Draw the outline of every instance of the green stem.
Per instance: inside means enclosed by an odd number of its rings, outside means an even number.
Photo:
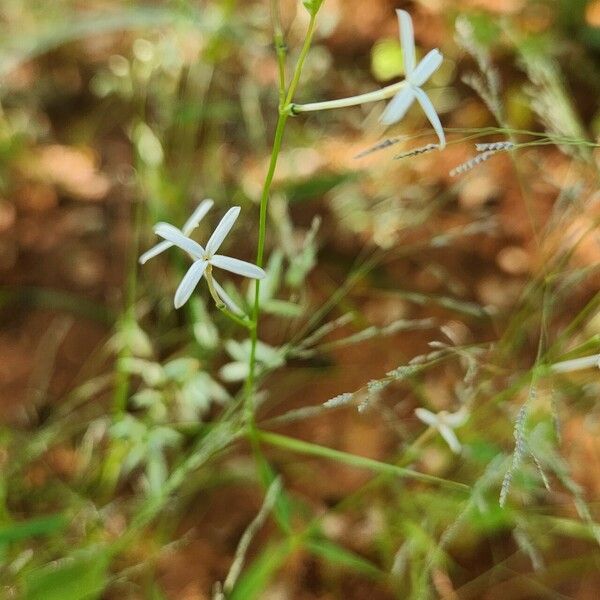
[[[239,325],[251,331],[255,330],[255,326],[252,320],[245,318],[240,317],[224,306],[218,306],[219,310],[226,316],[234,322]]]
[[[260,203],[259,230],[256,264],[261,267],[263,266],[266,235],[267,212],[269,196],[282,144],[286,124],[290,114],[286,108],[292,101],[301,77],[302,69],[310,48],[315,31],[316,19],[316,14],[312,14],[306,35],[287,94],[282,86],[280,89],[280,99],[285,96],[285,100],[279,108],[279,112],[268,170],[263,186]],[[248,423],[252,425],[254,417],[253,395],[256,367],[256,349],[258,338],[258,327],[260,312],[260,281],[257,279],[255,287],[254,304],[251,317],[254,327],[251,331],[251,348],[249,360],[249,371],[244,390],[246,401],[246,418]],[[284,82],[280,79],[280,86]]]
[[[216,306],[220,311],[226,308],[224,303],[215,290],[212,278],[212,269],[210,263],[206,267],[204,275],[210,294],[214,301]]]
[[[304,63],[310,49],[315,30],[316,22],[316,13],[311,15],[306,35],[298,60],[286,98],[285,104],[287,105],[291,104],[297,88],[301,75]]]
[[[467,485],[457,482],[422,473],[403,467],[362,456],[352,454],[282,435],[263,431],[256,431],[259,440],[270,445],[283,448],[293,452],[329,459],[356,467],[370,470],[377,473],[412,479],[441,485],[464,491],[470,489]]]
[[[254,322],[249,319],[240,317],[230,310],[227,307],[215,289],[214,282],[212,276],[212,269],[210,263],[206,268],[204,276],[211,295],[214,301],[216,306],[220,311],[234,322],[239,325],[250,330],[254,330]]]
[[[259,230],[256,264],[262,268],[264,260],[264,252],[266,236],[266,229],[267,209],[270,190],[278,160],[288,115],[280,111],[277,123],[269,167],[263,188],[260,205]],[[245,386],[246,408],[246,416],[249,423],[253,421],[254,414],[253,405],[253,391],[255,378],[256,360],[256,349],[258,338],[258,325],[260,313],[260,280],[256,280],[253,309],[251,317],[254,327],[251,332],[251,348],[249,360],[249,371]]]
[[[349,107],[367,103],[389,99],[401,90],[407,84],[404,80],[381,89],[355,96],[334,100],[304,104],[293,104],[291,108],[293,114],[326,110],[332,109]]]
[[[137,203],[134,208],[134,231],[128,259],[128,270],[126,286],[126,305],[123,313],[119,321],[119,328],[121,332],[126,329],[134,327],[136,322],[135,309],[135,304],[137,285],[137,262],[139,242],[139,234],[141,223],[141,203]],[[124,358],[131,356],[131,348],[125,342],[118,355],[114,394],[113,398],[112,415],[115,421],[121,418],[125,411],[128,397],[130,375],[119,366]],[[123,336],[123,339],[128,339],[128,336]]]

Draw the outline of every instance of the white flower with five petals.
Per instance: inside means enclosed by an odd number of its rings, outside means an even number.
[[[419,408],[415,409],[415,415],[424,423],[434,429],[436,429],[454,453],[460,454],[462,446],[453,430],[463,425],[467,421],[469,416],[464,407],[454,413],[450,413],[446,411],[441,411],[437,414],[423,408]]]
[[[240,314],[240,310],[212,276],[212,268],[217,267],[247,277],[255,279],[263,279],[266,274],[263,269],[251,263],[216,253],[234,224],[240,213],[240,207],[233,207],[224,216],[209,239],[205,247],[186,236],[178,229],[167,223],[158,223],[154,228],[154,232],[159,236],[188,253],[194,261],[184,276],[175,294],[174,301],[175,308],[179,308],[185,304],[204,275],[211,294],[218,306],[227,305],[233,312]]]
[[[445,135],[438,115],[431,101],[427,95],[421,88],[443,62],[443,57],[438,49],[431,50],[417,65],[412,22],[409,12],[402,10],[397,10],[405,73],[405,84],[402,88],[392,99],[379,120],[386,125],[391,125],[402,119],[415,100],[419,103],[438,136],[440,149],[445,146]]]

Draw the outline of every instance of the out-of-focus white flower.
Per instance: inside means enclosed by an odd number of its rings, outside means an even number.
[[[555,363],[550,366],[550,370],[555,373],[565,373],[592,368],[600,368],[600,354],[592,355]]]
[[[386,108],[380,119],[383,124],[390,125],[402,119],[415,100],[419,103],[438,136],[440,148],[445,146],[445,136],[440,120],[432,103],[427,95],[421,88],[443,62],[443,56],[438,49],[431,50],[417,65],[412,22],[409,12],[402,10],[397,10],[405,73],[405,84],[402,88],[392,99]]]
[[[463,425],[468,419],[468,414],[464,407],[454,413],[450,413],[446,411],[441,411],[436,414],[426,409],[420,408],[415,409],[415,415],[424,423],[437,430],[454,453],[460,454],[462,446],[453,430]]]
[[[287,108],[292,115],[317,111],[342,108],[373,102],[391,99],[379,120],[386,125],[391,125],[402,119],[415,100],[420,104],[438,136],[440,143],[436,146],[440,149],[444,148],[446,143],[445,136],[440,120],[432,103],[422,87],[443,62],[443,56],[438,49],[432,50],[416,65],[416,53],[412,23],[409,13],[403,10],[397,10],[404,63],[405,80],[393,84],[379,90],[341,99],[303,104],[292,103]],[[357,155],[360,157],[395,143],[400,139],[386,140],[387,141]]]
[[[225,291],[212,277],[212,267],[217,267],[247,277],[255,279],[262,279],[266,275],[263,269],[251,263],[216,253],[238,217],[240,212],[240,207],[232,207],[224,216],[209,239],[205,248],[185,235],[172,225],[165,223],[158,223],[154,229],[155,233],[167,241],[188,253],[194,261],[183,278],[175,294],[174,301],[175,308],[179,308],[185,304],[202,277],[206,275],[207,284],[217,304],[225,303],[233,312],[240,313],[239,309]]]
[[[185,236],[189,236],[198,226],[200,222],[212,207],[215,202],[211,199],[204,199],[197,207],[181,228],[181,233]],[[172,242],[166,241],[162,241],[150,249],[140,256],[139,261],[140,264],[144,264],[150,259],[154,257],[173,246]]]
[[[228,340],[225,345],[225,349],[234,361],[224,365],[219,372],[221,378],[225,381],[229,382],[242,381],[247,377],[249,368],[248,364],[251,351],[251,344],[249,339],[242,342],[238,342],[234,340]],[[285,360],[281,349],[275,348],[262,342],[258,341],[256,348],[256,357],[259,372],[275,369],[283,365]]]

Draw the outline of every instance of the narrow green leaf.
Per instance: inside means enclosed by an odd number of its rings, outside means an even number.
[[[279,570],[294,548],[293,544],[289,540],[278,544],[272,544],[266,548],[250,566],[242,576],[229,596],[228,600],[252,600],[256,598],[260,598],[266,587],[273,576]]]
[[[288,533],[291,531],[292,502],[285,490],[281,490],[276,501],[273,513],[278,525],[283,532]],[[256,462],[262,482],[266,490],[271,486],[277,475],[265,457],[255,439],[253,439],[253,449]]]
[[[57,514],[33,519],[26,521],[0,526],[0,545],[22,540],[37,536],[52,534],[64,528],[68,522],[64,515]]]
[[[409,478],[431,483],[442,485],[465,491],[469,489],[468,485],[425,474],[391,464],[329,448],[274,433],[260,431],[256,433],[260,440],[271,445],[284,448],[294,452],[331,459],[352,466],[371,470],[375,472],[393,475],[404,478]]]
[[[57,564],[52,563],[30,571],[26,575],[26,587],[25,600],[93,600],[100,597],[108,582],[107,571],[109,561],[107,555],[103,553],[94,553],[96,554],[70,559],[65,559]]]
[[[378,567],[369,561],[333,542],[323,539],[313,539],[306,542],[305,546],[309,551],[330,563],[344,567],[372,578],[381,578],[384,574]]]

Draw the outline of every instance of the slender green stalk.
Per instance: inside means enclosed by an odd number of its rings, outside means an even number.
[[[224,306],[218,306],[219,310],[230,319],[237,324],[249,330],[253,331],[255,328],[254,322],[249,319],[240,317],[228,309]]]
[[[212,268],[210,264],[206,266],[204,275],[210,294],[219,310],[223,310],[225,307],[225,305],[215,290],[212,278]]]
[[[401,81],[381,89],[363,94],[351,97],[328,101],[304,104],[292,104],[292,110],[293,114],[349,107],[358,105],[387,99],[393,96],[405,86],[405,81]]]
[[[232,592],[237,581],[242,571],[249,547],[258,530],[262,527],[269,514],[273,508],[282,488],[281,478],[277,477],[270,485],[263,501],[261,508],[256,516],[246,529],[237,547],[234,559],[223,585],[223,592],[228,595]],[[221,598],[226,598],[223,594]]]
[[[278,159],[281,148],[285,126],[288,116],[281,111],[278,118],[269,167],[263,188],[260,205],[259,230],[256,264],[262,267],[264,259],[264,251],[266,236],[266,225],[268,198]],[[260,312],[260,281],[256,280],[254,302],[251,316],[254,327],[251,332],[251,348],[249,360],[249,371],[245,386],[246,408],[246,416],[249,422],[253,422],[253,393],[256,363],[256,349],[258,338],[258,324]]]
[[[131,326],[135,325],[135,302],[137,286],[137,262],[139,242],[139,235],[141,220],[141,204],[137,203],[134,208],[134,232],[131,246],[129,250],[127,279],[126,286],[125,307],[119,323],[119,327],[121,331]],[[117,363],[117,373],[116,373],[112,412],[114,420],[118,420],[122,416],[126,408],[129,386],[130,375],[119,366],[122,360],[131,355],[131,350],[126,343],[119,351]]]
[[[259,230],[256,265],[263,267],[266,236],[267,211],[269,196],[282,144],[286,124],[291,112],[287,109],[293,98],[300,80],[303,66],[310,49],[315,30],[316,20],[316,14],[312,14],[310,20],[306,35],[287,94],[282,86],[285,78],[280,79],[280,98],[285,98],[283,103],[279,107],[279,112],[271,154],[268,170],[263,186],[260,203]],[[255,327],[251,331],[251,350],[249,360],[249,373],[245,384],[246,416],[248,423],[252,423],[254,418],[253,401],[253,391],[255,379],[256,363],[256,349],[258,338],[258,325],[260,313],[260,281],[256,280],[254,303],[251,317]],[[283,65],[280,57],[280,73]],[[276,11],[276,5],[272,4],[272,9]],[[275,36],[277,45],[277,30]]]
[[[240,317],[226,307],[226,306],[216,291],[214,284],[211,265],[208,265],[205,271],[205,279],[211,295],[217,308],[225,315],[234,322],[239,325],[250,330],[253,330],[255,326],[253,321],[249,319],[245,319]]]
[[[310,15],[311,16],[304,42],[296,66],[286,98],[286,105],[290,104],[292,101],[298,86],[302,72],[303,66],[311,46],[316,24],[316,13]]]
[[[409,478],[430,483],[434,483],[462,490],[469,490],[469,486],[461,483],[418,472],[407,468],[365,457],[344,452],[282,435],[263,431],[256,431],[258,439],[265,443],[295,452],[329,459],[356,467],[370,470],[377,473],[394,475],[403,478]]]

